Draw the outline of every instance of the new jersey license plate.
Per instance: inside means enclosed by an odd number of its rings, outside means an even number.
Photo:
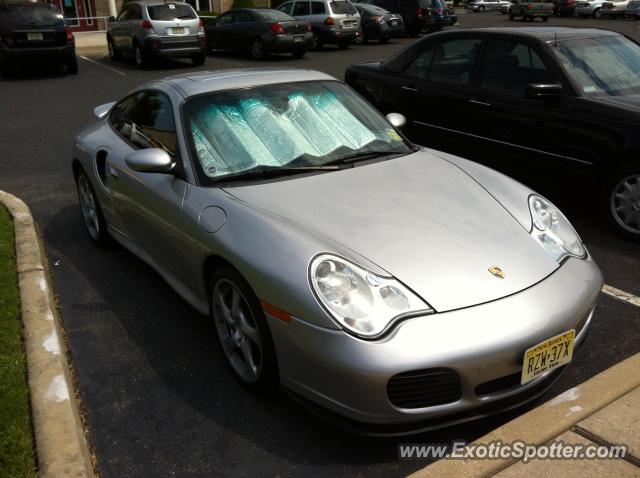
[[[572,360],[573,348],[575,336],[575,331],[573,329],[550,338],[528,349],[524,354],[523,367],[521,377],[521,384],[523,385],[538,377],[545,372],[567,364]]]
[[[27,40],[32,41],[42,41],[43,39],[43,34],[41,33],[27,33]]]
[[[187,33],[186,31],[186,27],[174,27],[170,28],[170,34],[177,35],[181,35]]]

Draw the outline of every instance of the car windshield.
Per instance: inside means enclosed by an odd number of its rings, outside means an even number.
[[[353,14],[357,13],[354,7],[350,2],[344,1],[333,1],[329,3],[331,10],[334,14]]]
[[[193,9],[187,4],[166,4],[162,5],[147,6],[150,20],[165,21],[172,21],[178,19],[196,19],[197,16]]]
[[[199,96],[188,101],[184,108],[185,125],[192,142],[192,151],[200,168],[199,175],[206,182],[258,168],[318,167],[368,153],[393,155],[410,153],[413,149],[380,114],[345,85],[335,81],[280,84],[218,92]]]
[[[6,5],[0,4],[0,25],[7,26],[25,26],[29,25],[40,26],[51,26],[64,23],[63,16],[52,5],[44,4],[32,4]]]
[[[363,10],[368,12],[373,15],[386,15],[390,13],[386,10],[377,6],[365,4],[361,4],[360,7]]]
[[[257,11],[258,15],[264,20],[269,21],[281,22],[294,21],[295,19],[289,15],[283,12],[276,10],[261,10]]]
[[[595,37],[560,41],[556,47],[553,43],[551,49],[559,60],[563,68],[579,87],[585,96],[622,96],[640,94],[640,46],[623,37],[611,36]]]

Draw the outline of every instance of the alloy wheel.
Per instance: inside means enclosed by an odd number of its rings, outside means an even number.
[[[634,174],[625,177],[619,181],[611,194],[610,201],[610,206],[613,216],[620,227],[633,234],[640,234],[640,175]]]
[[[251,53],[253,58],[256,59],[261,59],[264,57],[265,53],[263,42],[257,39],[252,42],[251,47]]]
[[[221,279],[215,285],[213,292],[213,317],[224,352],[235,373],[244,381],[249,383],[256,382],[260,377],[262,366],[263,350],[261,338],[253,315],[246,298],[238,287],[228,279]]]
[[[77,184],[79,200],[82,214],[85,225],[90,235],[94,240],[98,240],[101,232],[100,225],[96,203],[96,199],[87,178],[84,174],[80,174],[78,178]]]

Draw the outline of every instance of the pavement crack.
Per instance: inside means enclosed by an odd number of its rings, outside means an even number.
[[[592,433],[579,425],[575,425],[570,429],[575,433],[592,442],[600,446],[611,447],[616,446],[620,446],[620,444],[615,444],[608,441],[599,436]],[[640,468],[640,458],[632,455],[627,447],[625,455],[620,458],[631,464],[639,468]]]

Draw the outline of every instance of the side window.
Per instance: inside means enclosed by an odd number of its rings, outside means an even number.
[[[554,83],[558,81],[548,69],[536,51],[525,44],[510,40],[490,40],[485,55],[482,71],[482,88],[516,96],[525,97],[527,85],[533,83]]]
[[[128,19],[129,11],[129,9],[125,9],[119,16],[117,19],[118,22],[120,22],[124,21]]]
[[[132,5],[130,8],[129,13],[127,17],[127,20],[141,20],[142,18],[141,9],[139,5]]]
[[[293,17],[300,16],[305,16],[310,15],[310,11],[309,2],[296,2],[294,6],[293,13]]]
[[[235,12],[235,22],[238,23],[243,23],[255,21],[254,20],[252,16],[249,12],[243,11],[237,11],[239,12]]]
[[[177,138],[171,103],[167,96],[158,92],[139,92],[127,98],[114,107],[110,116],[110,121],[113,127],[127,140],[134,144],[138,148],[160,148],[172,155],[175,155],[177,144]]]
[[[441,43],[432,45],[415,59],[405,70],[406,74],[428,80],[453,84],[464,85],[469,84],[475,66],[482,41],[481,39],[465,38],[445,41]]]
[[[219,26],[223,25],[227,25],[233,22],[233,17],[231,13],[227,13],[220,16],[216,19],[216,25]]]
[[[293,3],[289,2],[282,5],[278,8],[278,10],[288,14],[291,15],[291,11]]]
[[[318,14],[324,14],[326,13],[325,4],[322,2],[317,2],[313,1],[315,2],[311,2],[311,14],[315,15]]]

